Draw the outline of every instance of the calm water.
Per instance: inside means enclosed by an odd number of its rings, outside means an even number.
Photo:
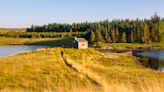
[[[11,45],[6,45],[8,46],[0,46],[0,57],[3,57],[16,54],[24,51],[35,50],[41,48],[45,48],[48,46],[39,46],[25,45],[13,45],[15,46]]]
[[[155,51],[150,51],[139,53],[136,54],[141,57],[140,62],[141,60],[141,64],[149,68],[154,69],[159,71],[164,72],[164,50],[153,50]]]

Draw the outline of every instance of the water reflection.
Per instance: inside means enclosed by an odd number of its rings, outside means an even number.
[[[140,58],[138,58],[138,59],[142,65],[148,68],[156,70],[163,72],[164,72],[164,58],[163,60],[164,56],[164,51],[163,50],[159,50],[157,51],[153,51],[138,53],[134,55]]]
[[[164,50],[152,50],[154,51],[150,51],[139,53],[138,54],[138,55],[145,56],[152,58],[156,58],[162,60],[164,60]]]

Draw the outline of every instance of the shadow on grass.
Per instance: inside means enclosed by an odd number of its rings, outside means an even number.
[[[28,44],[31,45],[37,45],[46,46],[59,47],[66,47],[64,48],[68,47],[72,47],[74,39],[75,38],[65,38],[61,39],[51,40],[36,42]]]

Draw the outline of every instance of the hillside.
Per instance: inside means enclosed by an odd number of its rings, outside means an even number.
[[[26,32],[26,28],[0,28],[0,32]]]
[[[54,48],[49,48],[47,49],[42,49],[30,52],[23,53],[16,55],[4,58],[0,58],[0,92],[35,92],[57,92],[55,91],[62,92],[151,92],[162,92],[164,89],[164,73],[157,72],[152,70],[148,70],[137,64],[135,58],[132,57],[130,53],[117,54],[115,53],[102,53],[98,52],[93,49],[79,50],[74,49]]]

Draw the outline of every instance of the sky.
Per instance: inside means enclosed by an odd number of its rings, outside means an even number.
[[[156,13],[160,16],[164,18],[164,0],[0,0],[0,28],[22,28],[29,27],[32,25],[40,25],[52,23],[72,23],[87,22],[85,21],[91,22],[109,19],[109,20],[118,19],[127,19],[125,18],[134,19],[138,18],[142,19],[145,18],[149,18]]]

